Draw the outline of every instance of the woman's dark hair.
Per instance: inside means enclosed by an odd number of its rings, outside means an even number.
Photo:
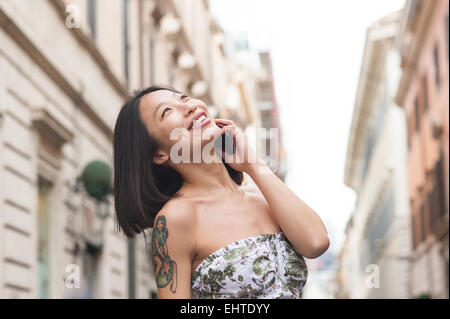
[[[116,121],[113,140],[114,162],[114,194],[117,228],[129,238],[134,238],[136,234],[143,232],[145,237],[145,229],[153,226],[155,216],[168,200],[179,196],[178,192],[183,182],[182,176],[171,168],[153,163],[153,157],[158,149],[158,141],[150,135],[141,117],[139,109],[141,98],[147,94],[160,90],[168,90],[177,93],[181,93],[168,85],[155,85],[143,90],[137,90],[123,105]],[[224,162],[230,176],[238,186],[243,182],[243,174],[231,168],[228,164]]]

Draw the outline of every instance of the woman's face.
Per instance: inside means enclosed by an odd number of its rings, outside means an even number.
[[[180,143],[183,145],[189,143],[189,149],[191,155],[195,144],[201,143],[202,146],[209,142],[214,138],[218,137],[221,129],[216,125],[214,119],[211,118],[206,105],[203,101],[191,98],[189,96],[167,90],[159,90],[146,95],[141,99],[140,108],[140,114],[150,135],[157,139],[161,146],[161,151],[168,155],[173,145]],[[195,117],[202,113],[210,120],[206,125],[193,127]],[[185,129],[176,131],[182,133],[176,138],[171,140],[171,133],[175,130],[183,127]],[[193,137],[199,137],[198,133],[205,139]]]

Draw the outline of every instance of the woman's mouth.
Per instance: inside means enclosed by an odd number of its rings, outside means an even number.
[[[198,128],[203,127],[209,123],[210,123],[211,119],[206,117],[206,116],[207,115],[203,114],[197,119],[193,120],[192,124],[191,125],[190,130],[194,128]]]

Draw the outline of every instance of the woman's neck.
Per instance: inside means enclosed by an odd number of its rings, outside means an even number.
[[[199,163],[177,164],[177,171],[183,176],[184,182],[182,188],[183,192],[188,192],[192,194],[222,194],[235,195],[238,191],[238,186],[230,176],[223,162],[217,163]]]

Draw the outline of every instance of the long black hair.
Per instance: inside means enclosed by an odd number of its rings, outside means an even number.
[[[141,98],[147,94],[160,90],[167,90],[177,93],[181,93],[169,85],[155,85],[145,89],[135,91],[122,107],[116,121],[113,140],[114,164],[114,196],[117,228],[129,238],[134,238],[136,234],[143,232],[145,237],[144,230],[153,226],[155,216],[168,200],[180,196],[177,192],[183,184],[182,176],[172,168],[153,163],[153,158],[159,147],[158,141],[150,135],[141,117],[139,109]],[[230,176],[239,186],[243,180],[243,174],[233,169],[222,160],[225,165]]]

